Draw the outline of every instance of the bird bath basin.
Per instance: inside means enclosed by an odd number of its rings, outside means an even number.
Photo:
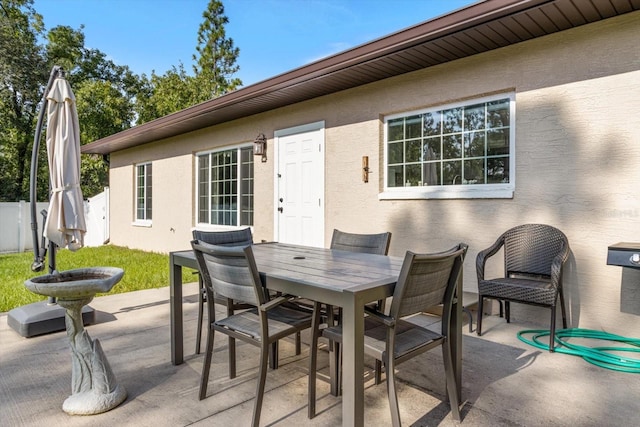
[[[90,415],[109,411],[124,401],[127,396],[126,390],[117,383],[114,375],[98,340],[92,340],[84,328],[82,316],[82,307],[90,302],[96,294],[109,292],[121,279],[125,273],[122,269],[111,267],[96,267],[64,271],[32,278],[25,282],[25,286],[34,293],[57,298],[58,304],[66,310],[65,319],[66,329],[72,353],[72,395],[67,398],[63,404],[63,411],[73,415]]]

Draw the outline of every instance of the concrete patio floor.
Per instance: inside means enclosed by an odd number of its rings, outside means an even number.
[[[207,399],[199,401],[197,395],[203,356],[194,354],[197,303],[196,284],[187,284],[185,289],[185,337],[185,363],[177,367],[170,364],[169,288],[98,297],[90,304],[97,312],[98,322],[86,328],[93,339],[99,339],[118,381],[128,392],[127,401],[107,413],[90,416],[70,416],[61,411],[62,404],[71,392],[71,358],[65,332],[24,339],[7,326],[7,313],[0,314],[0,426],[207,426],[212,425],[241,426],[250,425],[257,372],[257,355],[254,347],[238,344],[238,377],[232,381],[227,378],[226,338],[218,334]],[[638,426],[640,410],[640,376],[596,367],[577,357],[548,353],[521,343],[515,335],[519,330],[545,327],[515,322],[509,324],[495,315],[484,321],[484,336],[478,337],[464,326],[463,347],[463,426]],[[337,426],[341,424],[341,399],[330,396],[327,378],[328,360],[326,351],[319,351],[318,417],[307,420],[307,401],[308,333],[301,356],[295,356],[292,339],[281,343],[280,368],[268,373],[261,426]],[[440,350],[434,350],[399,366],[399,398],[403,425],[426,426],[455,426],[446,399]],[[365,373],[365,426],[389,426],[390,420],[385,384],[374,386],[371,369]]]

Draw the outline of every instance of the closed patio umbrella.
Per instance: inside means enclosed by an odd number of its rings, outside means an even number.
[[[49,207],[44,232],[45,237],[60,247],[66,247],[73,251],[80,249],[84,243],[84,235],[86,231],[83,198],[80,186],[80,133],[75,98],[68,81],[59,75],[55,80],[47,96],[48,105],[47,116],[48,123],[46,140],[48,156],[51,191]]]
[[[49,273],[56,271],[56,248],[61,247],[75,251],[83,246],[86,229],[84,214],[83,196],[80,187],[80,141],[79,126],[74,96],[61,67],[54,65],[42,99],[42,105],[38,118],[32,152],[30,192],[31,218],[33,241],[34,261],[31,266],[32,271],[39,272],[45,268],[45,258],[47,254],[44,238],[40,247],[38,232],[37,207],[37,186],[38,156],[41,132],[46,109],[48,123],[46,140],[47,146],[51,193],[48,211],[41,211],[46,218],[42,234],[48,239],[49,255]],[[8,325],[25,338],[65,329],[65,309],[57,305],[55,298],[49,297],[49,301],[42,301],[15,308],[8,313],[7,320]],[[95,312],[90,306],[83,306],[82,313],[84,324],[89,324],[95,322]]]

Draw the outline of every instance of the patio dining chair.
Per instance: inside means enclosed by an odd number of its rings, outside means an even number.
[[[221,231],[208,231],[192,230],[193,239],[201,241],[210,244],[222,246],[238,246],[245,247],[253,244],[251,229],[247,228],[239,230]],[[201,346],[202,326],[204,319],[203,313],[206,300],[206,293],[203,282],[202,277],[199,276],[199,294],[196,345],[195,353],[199,355]],[[247,304],[231,301],[229,305],[227,300],[223,298],[218,298],[214,301],[227,307],[229,314],[233,314],[235,310],[250,308]]]
[[[387,255],[389,249],[391,236],[391,232],[386,232],[374,234],[361,234],[349,233],[334,229],[330,246],[331,249],[341,250],[353,252],[377,254],[382,255]]]
[[[483,300],[487,298],[504,301],[504,310],[506,321],[510,323],[510,302],[529,304],[551,308],[551,315],[549,351],[554,352],[556,316],[556,309],[558,298],[561,306],[563,328],[567,327],[566,313],[562,286],[563,266],[568,258],[570,249],[567,237],[559,229],[543,224],[523,224],[510,229],[503,233],[492,246],[478,253],[476,263],[479,295],[478,296],[477,335],[482,335]],[[504,257],[504,277],[485,278],[485,270],[487,260],[503,248]]]
[[[203,365],[200,384],[199,399],[203,400],[206,396],[216,331],[260,348],[260,358],[258,380],[252,421],[252,425],[257,427],[259,423],[265,386],[269,349],[271,345],[280,339],[301,331],[311,326],[312,315],[291,305],[286,304],[289,299],[280,295],[271,300],[263,285],[254,258],[252,246],[242,247],[227,247],[211,245],[195,240],[191,243],[199,265],[207,294],[207,304],[209,319],[205,358]],[[252,309],[229,315],[221,319],[216,318],[213,292],[221,297],[242,301],[252,305]]]
[[[192,234],[194,239],[210,244],[219,246],[236,247],[245,247],[253,244],[251,229],[247,228],[239,230],[221,231],[209,231],[193,230]],[[200,353],[203,318],[203,310],[206,299],[206,292],[202,278],[203,277],[199,277],[200,290],[199,295],[199,303],[196,344],[196,354]],[[214,293],[214,302],[227,307],[227,314],[232,315],[237,311],[254,307],[243,302],[220,297]],[[277,342],[273,343],[270,355],[270,367],[277,370],[278,364],[278,357],[279,347]],[[230,352],[229,357],[235,359],[235,339],[229,336],[229,346]],[[296,348],[296,355],[301,354],[301,338],[299,332],[295,338]],[[235,363],[230,363],[231,378],[235,378]]]
[[[388,255],[391,237],[391,232],[386,232],[374,234],[363,234],[349,233],[334,229],[330,246],[330,249],[361,253],[366,253],[382,255]],[[380,312],[384,310],[384,299],[378,302]]]
[[[450,320],[456,295],[456,285],[459,279],[468,246],[461,243],[448,251],[432,254],[417,254],[407,251],[395,289],[388,315],[367,306],[364,331],[364,353],[383,363],[387,374],[387,389],[393,426],[401,426],[396,387],[395,366],[437,346],[442,347],[447,392],[454,420],[460,420],[458,389],[449,339]],[[312,328],[312,342],[309,379],[309,418],[313,418],[315,414],[317,343],[319,332],[319,322],[318,303],[316,303]],[[436,332],[402,319],[408,316],[426,311],[430,308],[442,304],[441,332]],[[322,335],[336,342],[342,342],[342,327],[338,325],[328,327],[322,331]]]
[[[368,253],[382,255],[387,255],[389,250],[390,242],[392,236],[391,232],[385,232],[373,234],[362,234],[350,233],[334,229],[330,246],[330,249],[361,253]],[[339,343],[329,342],[331,378],[337,378],[331,385],[335,386],[331,393],[334,395],[340,395],[341,373],[341,359]],[[336,310],[330,305],[326,305],[326,311],[327,323],[331,326],[339,323],[341,315],[341,309]],[[376,384],[380,384],[381,370],[381,366],[380,362],[376,361]],[[381,300],[377,302],[377,309],[382,312],[385,306],[385,301]]]

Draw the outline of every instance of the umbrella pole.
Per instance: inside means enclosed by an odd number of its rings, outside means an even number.
[[[44,262],[47,252],[43,242],[43,247],[39,248],[39,243],[37,216],[37,179],[39,151],[44,117],[48,105],[47,95],[51,88],[55,79],[59,74],[64,73],[62,67],[56,65],[52,68],[47,85],[44,91],[41,103],[41,107],[38,118],[32,151],[32,158],[30,174],[30,190],[31,224],[33,239],[34,261],[31,267],[32,271],[39,272],[44,269]],[[49,274],[56,270],[55,244],[49,241]],[[57,300],[53,297],[48,297],[49,304],[55,304]],[[42,219],[45,221],[46,217]]]
[[[32,271],[37,272],[44,270],[44,259],[46,255],[46,249],[43,241],[43,248],[39,247],[37,211],[37,178],[39,150],[42,130],[45,112],[47,108],[47,95],[52,86],[55,79],[62,70],[61,66],[53,66],[50,76],[41,101],[41,108],[38,117],[32,150],[32,156],[30,174],[30,197],[31,219],[31,225],[33,240],[34,261],[31,266]],[[55,263],[53,266],[55,270]]]
[[[48,248],[49,256],[49,274],[53,274],[56,270],[56,255],[57,245],[49,240]],[[57,302],[55,297],[49,296],[48,299],[49,304],[56,304]]]

